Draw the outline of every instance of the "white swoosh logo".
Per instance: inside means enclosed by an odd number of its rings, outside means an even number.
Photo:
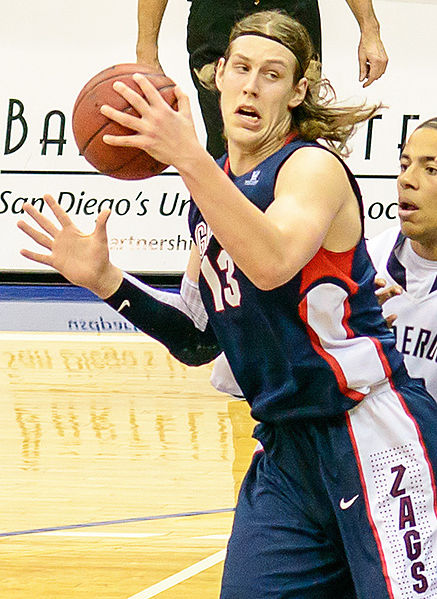
[[[125,299],[121,304],[117,310],[117,312],[121,312],[124,308],[125,307],[130,307],[131,305],[129,300]]]
[[[355,502],[358,499],[359,495],[356,495],[353,497],[348,501],[346,501],[343,497],[340,501],[340,507],[342,510],[346,510],[350,508]]]

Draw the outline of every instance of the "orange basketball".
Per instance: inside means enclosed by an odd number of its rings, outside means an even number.
[[[114,81],[121,81],[141,94],[140,89],[131,76],[135,73],[141,73],[146,75],[170,106],[176,110],[177,102],[174,92],[175,83],[163,74],[149,72],[146,67],[133,63],[125,63],[112,66],[95,75],[83,88],[78,95],[73,109],[72,126],[75,139],[80,152],[92,166],[102,173],[115,178],[132,180],[137,179],[144,179],[161,173],[168,165],[161,163],[140,149],[110,146],[101,140],[104,134],[121,135],[128,135],[135,132],[106,118],[100,111],[102,105],[107,104],[121,111],[137,115],[136,111],[112,88]]]

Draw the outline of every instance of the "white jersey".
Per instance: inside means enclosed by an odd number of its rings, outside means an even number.
[[[389,285],[398,284],[404,289],[403,293],[386,301],[383,307],[384,315],[396,314],[397,318],[393,327],[396,337],[397,348],[403,355],[410,375],[415,378],[423,378],[428,390],[437,402],[437,261],[426,260],[415,253],[411,246],[411,241],[401,234],[398,227],[389,229],[367,241],[368,250],[379,276],[385,279]]]

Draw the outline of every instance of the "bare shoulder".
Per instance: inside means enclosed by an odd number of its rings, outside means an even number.
[[[328,174],[332,171],[334,173],[345,173],[344,167],[338,157],[331,151],[322,147],[308,146],[303,146],[295,151],[285,162],[281,170],[285,168],[286,170],[291,169],[296,170],[296,175],[301,171],[307,175],[309,171],[319,174]]]
[[[282,166],[279,172],[277,182],[277,191],[279,192],[285,188],[289,188],[307,190],[317,190],[324,191],[324,195],[329,193],[338,194],[342,191],[350,191],[350,186],[345,168],[339,158],[330,151],[319,147],[305,146],[295,151],[285,162]]]

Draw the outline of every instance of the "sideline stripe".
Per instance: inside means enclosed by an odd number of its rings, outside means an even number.
[[[119,524],[126,524],[140,522],[168,519],[172,519],[213,514],[226,513],[234,512],[236,508],[224,508],[220,509],[217,509],[182,513],[170,514],[124,519],[98,522],[86,523],[44,528],[24,530],[20,531],[0,532],[0,538],[25,535],[52,532],[86,528]]]
[[[147,589],[128,598],[129,599],[149,599],[170,588],[188,579],[224,560],[226,552],[226,550],[224,549],[216,553],[169,577],[158,583],[153,585]]]

